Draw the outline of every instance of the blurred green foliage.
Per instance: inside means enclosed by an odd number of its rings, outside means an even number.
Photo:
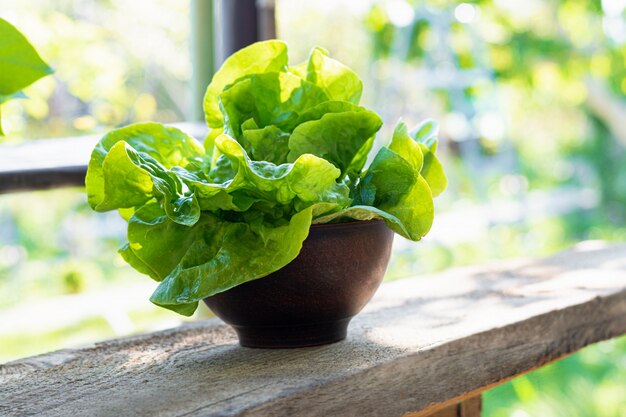
[[[18,27],[55,70],[55,74],[26,89],[25,93],[31,99],[10,103],[3,108],[7,138],[3,141],[17,141],[27,138],[46,138],[101,131],[116,126],[134,122],[151,120],[169,122],[184,119],[189,94],[187,86],[191,71],[187,42],[189,33],[189,2],[172,0],[138,0],[130,2],[122,0],[78,2],[70,0],[50,0],[26,1],[0,0],[0,9],[3,17]]]
[[[439,99],[445,134],[451,141],[451,154],[464,159],[481,173],[511,154],[514,163],[499,169],[500,173],[513,170],[525,176],[530,190],[570,184],[598,188],[603,205],[610,205],[615,220],[626,221],[626,164],[622,164],[626,139],[624,131],[612,130],[612,125],[626,117],[618,104],[626,92],[626,15],[624,1],[603,1],[565,0],[548,2],[483,0],[465,3],[441,0],[419,1],[385,0],[376,2],[364,19],[372,37],[372,58],[375,65],[406,63],[386,77],[408,78],[400,72],[411,68],[430,69],[419,73],[430,96]],[[468,183],[474,195],[493,196],[478,189],[485,183],[479,180]],[[487,186],[493,179],[484,177]]]
[[[501,385],[485,393],[483,415],[487,417],[528,417],[532,416],[551,417],[622,417],[626,415],[626,336],[589,347],[574,355],[561,360],[524,376],[519,377],[506,384]]]
[[[558,216],[522,216],[512,220],[490,222],[482,235],[454,245],[428,244],[396,253],[390,271],[395,276],[409,275],[418,270],[431,271],[504,257],[546,255],[584,239],[626,240],[626,131],[622,128],[626,115],[626,1],[563,0],[551,2],[483,0],[464,3],[444,0],[413,1],[377,0],[364,18],[372,39],[372,62],[384,96],[389,89],[397,100],[407,90],[396,87],[396,78],[423,91],[424,102],[441,112],[443,134],[448,140],[448,163],[459,170],[452,177],[452,198],[467,196],[491,204],[502,196],[523,203],[537,190],[554,192],[569,187],[594,191],[583,204],[588,206],[561,210]],[[599,345],[491,390],[485,397],[485,416],[601,416],[622,417],[626,415],[626,337]]]

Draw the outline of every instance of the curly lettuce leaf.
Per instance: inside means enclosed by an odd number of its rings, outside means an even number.
[[[251,159],[259,161],[267,161],[276,164],[281,164],[287,162],[287,156],[289,152],[288,143],[289,137],[289,133],[284,132],[279,128],[275,126],[267,126],[263,128],[252,127],[254,128],[244,128],[242,134],[244,141],[247,145]]]
[[[372,206],[356,205],[340,211],[322,215],[314,218],[312,222],[314,224],[320,224],[344,221],[350,219],[364,221],[375,219],[383,219],[389,227],[390,223],[394,225],[393,230],[400,230],[398,233],[404,236],[409,236],[409,232],[408,232],[400,219],[389,213]]]
[[[375,136],[372,136],[361,146],[346,169],[346,173],[353,182],[358,178],[366,163],[369,155],[374,144]]]
[[[414,141],[418,143],[423,155],[423,166],[421,169],[421,174],[429,185],[434,197],[440,195],[447,187],[447,179],[442,165],[436,156],[438,127],[437,123],[433,120],[427,119],[415,128],[410,134]]]
[[[247,75],[283,71],[288,64],[287,47],[284,42],[276,40],[269,40],[255,43],[236,52],[228,58],[214,75],[206,91],[203,103],[206,121],[211,128],[221,128],[223,124],[223,117],[220,111],[218,97],[225,88]]]
[[[349,111],[337,113],[326,113],[319,119],[302,123],[294,129],[289,140],[289,151],[288,160],[292,161],[304,154],[312,154],[329,161],[340,169],[343,177],[346,173],[351,163],[359,151],[367,142],[382,127],[382,121],[376,113],[366,110],[360,111]]]
[[[287,72],[274,72],[272,73],[252,74],[241,79],[223,91],[219,96],[220,108],[224,117],[224,132],[236,138],[240,138],[243,123],[252,118],[258,127],[264,127],[273,125],[287,132],[293,129],[300,113],[311,107],[328,100],[327,96],[321,88],[297,76]]]
[[[122,208],[139,207],[154,198],[163,201],[166,212],[173,220],[186,225],[194,224],[199,217],[199,207],[193,196],[187,194],[182,181],[168,168],[196,166],[203,155],[203,148],[196,140],[177,129],[153,123],[141,123],[115,130],[104,136],[93,151],[87,172],[86,183],[89,204],[95,211],[105,211]]]
[[[358,104],[361,98],[363,85],[361,79],[348,67],[336,60],[329,57],[327,51],[319,47],[313,49],[310,54],[306,69],[306,80],[309,81],[322,88],[323,90],[331,100],[335,100],[346,101],[354,104]]]
[[[98,165],[90,164],[86,178],[86,182],[89,204],[95,211],[107,211],[122,208],[141,206],[154,197],[152,178],[148,172],[135,164],[129,155],[130,146],[125,141],[120,141],[111,147]],[[95,162],[93,155],[91,160]]]
[[[235,140],[226,135],[222,135],[216,139],[216,145],[223,155],[229,159],[236,173],[232,181],[237,184],[237,190],[245,190],[254,195],[268,201],[274,201],[280,204],[289,204],[296,198],[302,203],[335,202],[348,204],[348,187],[335,181],[340,177],[340,171],[330,162],[311,154],[304,154],[291,163],[278,165],[268,162],[251,160],[242,146]]]
[[[424,162],[424,156],[420,144],[413,140],[409,134],[406,124],[400,120],[395,127],[391,141],[388,148],[400,155],[418,172],[422,170]]]
[[[366,111],[368,110],[365,108],[346,101],[330,100],[318,104],[308,109],[300,114],[297,121],[296,125],[309,121],[321,119],[326,113],[339,113],[351,111],[353,112]]]
[[[309,231],[313,207],[309,207],[291,217],[287,223],[279,224],[271,224],[260,220],[252,223],[221,221],[208,213],[210,219],[202,224],[201,238],[195,240],[174,270],[161,282],[150,298],[153,303],[185,315],[190,316],[195,311],[198,301],[246,282],[261,278],[285,266],[297,256]]]
[[[432,149],[432,153],[436,151],[438,139],[437,140],[438,135],[439,127],[437,122],[431,119],[426,119],[412,130],[411,129],[410,135],[416,142],[421,143],[428,147]]]
[[[191,245],[199,236],[199,231],[203,228],[203,223],[197,223],[192,227],[182,225],[171,220],[158,203],[153,202],[145,205],[133,213],[128,222],[128,243],[120,251],[123,258],[138,271],[148,275],[157,281],[161,281],[174,269]]]
[[[424,163],[421,171],[421,175],[427,182],[431,190],[434,198],[436,197],[446,190],[448,182],[443,167],[433,151],[424,144],[419,144],[424,156]]]
[[[434,215],[434,208],[431,191],[425,180],[413,166],[404,158],[392,150],[383,146],[376,156],[366,174],[357,188],[357,197],[355,203],[359,205],[372,206],[397,218],[403,227],[399,227],[398,223],[385,218],[384,219],[388,227],[405,237],[412,240],[420,240],[431,228]]]

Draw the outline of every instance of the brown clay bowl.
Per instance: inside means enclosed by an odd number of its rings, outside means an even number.
[[[313,225],[299,255],[290,263],[281,269],[263,278],[248,282],[204,300],[208,307],[219,317],[234,328],[242,346],[264,348],[294,348],[332,343],[345,339],[349,322],[370,300],[381,283],[389,261],[394,233],[384,225],[382,219],[334,224]]]

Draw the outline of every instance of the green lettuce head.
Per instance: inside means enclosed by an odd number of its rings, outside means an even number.
[[[429,231],[433,220],[433,197],[444,191],[447,181],[436,155],[436,126],[429,120],[411,131],[400,121],[389,143],[378,151],[367,170],[365,164],[382,121],[376,113],[359,105],[363,83],[352,70],[332,58],[322,48],[314,48],[306,62],[289,67],[286,44],[276,39],[253,44],[233,54],[215,74],[204,99],[204,110],[210,131],[203,146],[180,130],[153,123],[136,124],[115,130],[104,136],[92,153],[86,180],[89,204],[95,211],[122,210],[128,221],[128,242],[120,251],[125,260],[134,268],[160,282],[151,298],[153,303],[185,315],[192,315],[200,300],[249,281],[261,278],[285,266],[297,256],[312,224],[381,218],[392,230],[409,239],[419,240]]]

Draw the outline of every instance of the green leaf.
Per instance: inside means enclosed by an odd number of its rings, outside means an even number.
[[[346,173],[350,178],[353,182],[357,179],[366,163],[370,152],[374,144],[375,136],[371,136],[359,149],[353,158],[346,170]]]
[[[437,143],[437,138],[439,127],[437,122],[431,119],[426,119],[412,130],[410,133],[410,135],[416,142],[421,143],[432,149],[432,153],[436,151]]]
[[[220,173],[224,177],[218,179],[208,176],[201,172],[192,172],[179,168],[173,168],[173,172],[190,188],[201,210],[215,211],[218,210],[234,210],[239,211],[243,209],[237,206],[229,192],[235,189],[241,183],[241,179],[234,181],[236,174],[226,156],[222,155],[219,159],[218,166],[212,171],[214,175],[223,166],[228,166],[228,174]]]
[[[318,120],[328,113],[358,112],[367,111],[367,109],[345,101],[330,100],[319,104],[300,114],[297,123],[298,125],[313,120]],[[349,176],[354,179],[359,176],[367,160],[367,158],[374,144],[375,136],[372,136],[361,146],[353,158],[346,171]]]
[[[302,156],[292,163],[287,163],[278,165],[265,161],[254,161],[250,159],[245,150],[238,142],[226,135],[221,135],[215,139],[216,148],[221,154],[216,165],[207,176],[201,172],[191,172],[181,168],[175,168],[171,171],[185,183],[191,191],[201,210],[214,210],[245,211],[258,202],[282,205],[295,205],[297,211],[319,202],[347,205],[349,191],[347,186],[336,182],[340,172],[334,165],[322,159],[309,154]]]
[[[435,155],[435,151],[437,148],[437,123],[431,120],[426,120],[409,134],[406,124],[400,120],[396,126],[389,148],[397,153],[410,163],[422,176],[428,184],[431,189],[433,197],[440,195],[447,187],[447,179],[442,166],[440,162]]]
[[[308,109],[300,114],[296,123],[298,125],[308,121],[321,119],[326,113],[339,113],[351,111],[353,112],[366,111],[368,110],[363,107],[359,106],[346,101],[329,100],[316,105]]]
[[[328,100],[326,94],[317,86],[290,73],[285,72],[276,73],[253,74],[245,77],[223,91],[219,97],[221,110],[224,116],[224,129],[226,133],[236,138],[241,138],[241,125],[249,119],[253,119],[259,128],[273,125],[289,133],[295,126],[299,114],[316,105]]]
[[[149,276],[155,280],[158,281],[162,280],[154,270],[153,270],[139,258],[135,254],[131,248],[129,243],[125,243],[118,251],[124,260],[133,268],[140,273]]]
[[[448,182],[442,165],[435,155],[433,147],[429,148],[425,145],[420,143],[419,144],[424,156],[424,163],[421,172],[421,176],[425,179],[432,191],[433,197],[440,195],[447,187]]]
[[[97,211],[107,211],[122,208],[136,207],[144,204],[154,196],[152,179],[149,173],[135,164],[129,155],[132,149],[126,142],[121,141],[112,146],[97,167],[97,175],[95,169],[89,170],[86,179],[86,183],[88,195],[88,200],[92,208]]]
[[[437,141],[438,125],[434,120],[427,119],[415,128],[410,134],[414,141],[419,144],[423,157],[423,165],[421,169],[421,174],[428,184],[434,197],[440,195],[447,187],[447,178],[440,162],[435,155],[437,147]]]
[[[347,203],[348,199],[348,187],[335,181],[340,177],[340,171],[331,163],[323,159],[310,154],[301,155],[294,162],[278,165],[263,161],[252,161],[238,142],[226,135],[222,135],[216,139],[216,146],[230,161],[236,173],[230,185],[230,189],[247,190],[262,199],[280,204],[289,204],[296,198],[303,202],[312,204],[320,202]]]
[[[204,223],[197,223],[192,227],[182,225],[171,220],[157,203],[153,202],[141,207],[130,217],[128,225],[128,244],[119,251],[128,263],[140,272],[147,274],[157,281],[162,281],[178,264],[189,248],[200,236],[200,232],[204,230]]]
[[[37,52],[26,38],[13,26],[5,20],[0,18],[0,96],[9,96],[17,93],[39,79],[54,72],[41,58]]]
[[[292,216],[288,223],[280,225],[269,224],[262,221],[251,223],[219,221],[214,217],[203,226],[202,238],[197,239],[189,248],[179,264],[159,285],[151,297],[151,301],[155,304],[189,316],[194,312],[198,301],[229,289],[246,282],[261,278],[285,266],[297,256],[308,233],[311,224],[312,206]]]
[[[182,224],[193,224],[199,218],[199,207],[193,196],[185,194],[183,184],[175,173],[169,171],[169,168],[195,166],[200,163],[203,152],[202,146],[194,139],[177,129],[153,123],[143,123],[129,126],[113,131],[103,137],[94,150],[88,168],[86,182],[89,204],[95,211],[106,211],[115,209],[141,206],[153,198],[164,201],[165,210],[172,219]]]
[[[212,157],[213,155],[215,138],[221,134],[223,134],[223,128],[215,129],[210,129],[205,138],[203,142],[203,146],[208,157]]]
[[[212,128],[221,128],[223,123],[223,118],[219,108],[218,97],[225,88],[247,75],[283,71],[286,67],[288,62],[287,51],[287,47],[284,42],[276,40],[270,40],[253,44],[238,51],[226,59],[219,70],[215,73],[207,89],[204,99],[204,110],[207,123]]]
[[[350,111],[339,113],[327,113],[318,120],[314,120],[303,123],[295,128],[289,140],[289,151],[288,160],[292,161],[304,154],[310,153],[325,159],[331,162],[340,169],[343,177],[355,156],[362,147],[382,126],[382,121],[376,113],[365,110],[363,111]]]
[[[308,62],[306,61],[301,63],[294,66],[290,66],[288,67],[288,71],[295,75],[299,76],[301,78],[306,79],[306,77]]]
[[[314,218],[312,224],[321,224],[345,221],[345,219],[350,219],[364,221],[375,219],[377,218],[385,220],[386,223],[392,230],[401,230],[398,233],[404,236],[408,236],[409,234],[402,222],[395,216],[391,214],[372,206],[365,206],[355,205],[341,211],[328,214]],[[388,225],[394,225],[391,227]]]
[[[360,200],[366,200],[359,204],[373,206],[395,217],[401,222],[402,228],[385,218],[388,227],[405,237],[412,240],[419,240],[429,231],[432,224],[434,213],[434,208],[431,191],[426,182],[409,162],[395,152],[387,148],[383,147],[376,156],[358,188]],[[373,193],[373,201],[370,200]],[[363,199],[364,194],[367,198]]]
[[[354,104],[358,104],[360,100],[363,86],[360,78],[351,69],[339,62],[329,57],[327,52],[320,48],[314,48],[310,54],[307,66],[306,79],[311,82],[322,88],[328,97],[332,100],[348,101]]]
[[[243,136],[248,144],[249,149],[249,153],[253,160],[271,162],[275,164],[281,164],[287,162],[287,156],[289,152],[288,144],[289,134],[284,132],[276,126],[267,126],[260,129],[244,129]]]
[[[424,162],[424,156],[419,144],[410,137],[406,124],[400,120],[394,130],[391,142],[389,148],[404,158],[417,172],[421,172]]]

